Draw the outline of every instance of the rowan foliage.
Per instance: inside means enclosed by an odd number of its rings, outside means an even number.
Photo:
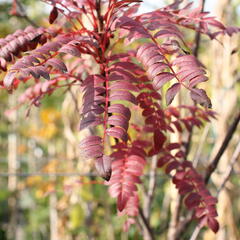
[[[194,9],[192,3],[185,4],[179,0],[170,5],[145,14],[137,14],[141,0],[46,0],[52,7],[49,17],[51,27],[41,28],[28,27],[0,39],[0,69],[8,72],[0,86],[9,91],[15,91],[20,84],[31,84],[19,99],[20,104],[29,102],[38,106],[45,95],[52,94],[60,87],[68,87],[72,85],[78,85],[82,92],[83,103],[80,112],[81,117],[80,130],[91,128],[96,134],[89,136],[80,143],[80,148],[86,157],[95,159],[95,165],[99,175],[108,181],[110,196],[117,198],[118,211],[129,216],[125,225],[125,229],[135,222],[134,219],[138,214],[139,197],[137,184],[141,184],[141,177],[154,156],[158,157],[157,167],[164,169],[183,196],[186,207],[195,212],[195,216],[201,224],[209,227],[215,232],[219,231],[215,206],[217,201],[206,188],[201,176],[187,159],[185,147],[181,140],[172,142],[170,135],[190,131],[195,127],[199,127],[216,116],[211,109],[211,102],[205,90],[198,85],[208,80],[205,67],[191,52],[191,48],[186,39],[186,32],[198,32],[207,36],[212,40],[223,34],[232,35],[240,30],[235,27],[226,27],[206,12],[202,12],[200,7]],[[172,102],[180,94],[185,94],[187,100],[182,104],[171,106]],[[132,122],[131,116],[136,111],[140,112],[144,123]],[[120,40],[124,42],[124,47],[116,52],[114,48]],[[130,138],[129,130],[135,131]],[[102,131],[95,131],[97,126]]]

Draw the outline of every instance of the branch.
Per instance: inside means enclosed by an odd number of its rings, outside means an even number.
[[[203,149],[204,143],[206,142],[210,127],[210,124],[207,124],[205,127],[200,139],[200,141],[198,143],[197,149],[196,149],[193,160],[193,166],[196,168],[200,159],[201,154]]]
[[[215,157],[209,165],[207,169],[207,171],[204,179],[205,183],[206,184],[207,184],[212,174],[215,170],[216,169],[220,159],[223,154],[228,146],[229,143],[232,138],[233,135],[237,128],[238,124],[240,120],[240,112],[238,112],[238,113],[230,127],[220,148]]]
[[[193,52],[194,56],[198,57],[199,50],[201,38],[201,33],[199,32],[197,32],[195,36],[195,44],[196,44]],[[205,5],[205,0],[202,0],[201,3],[201,12],[203,12]]]
[[[143,211],[146,218],[149,222],[149,219],[151,211],[150,212],[153,199],[156,186],[156,179],[157,173],[156,175],[157,167],[157,155],[155,155],[154,157],[153,155],[151,167],[149,175],[149,179],[148,190],[146,195],[144,199],[144,207]]]
[[[230,161],[230,164],[227,169],[224,177],[223,178],[222,184],[220,186],[217,192],[217,195],[219,195],[219,194],[224,188],[227,182],[228,181],[233,170],[234,164],[236,163],[240,156],[240,140],[236,148]]]
[[[21,3],[17,0],[14,0],[13,3],[12,8],[10,12],[10,14],[11,14],[19,18],[23,18],[24,19],[33,26],[35,27],[39,27],[34,21],[30,19],[26,13],[25,9],[24,8]]]
[[[141,219],[145,229],[146,229],[150,238],[148,239],[151,240],[155,240],[154,232],[153,231],[149,224],[149,223],[145,216],[141,207],[139,207],[139,216]]]
[[[193,233],[190,239],[191,240],[196,240],[199,234],[201,229],[203,229],[201,228],[203,227],[198,224]]]

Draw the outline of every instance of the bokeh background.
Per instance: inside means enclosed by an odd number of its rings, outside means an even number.
[[[79,119],[74,102],[80,101],[78,89],[73,87],[70,91],[60,89],[43,100],[39,108],[27,105],[18,107],[18,101],[21,91],[10,94],[0,89],[0,222],[0,240],[83,240],[87,239],[106,240],[112,240],[143,239],[139,230],[138,226],[131,228],[128,234],[122,231],[122,225],[125,219],[116,215],[116,200],[109,197],[106,187],[101,179],[97,177],[91,161],[82,160],[77,145],[84,134],[78,132]],[[210,42],[205,36],[201,40],[199,57],[207,68],[210,81],[204,85],[212,99],[213,108],[218,114],[218,118],[200,130],[195,129],[193,134],[191,151],[189,155],[195,162],[200,172],[205,170],[208,159],[215,155],[226,134],[229,126],[240,108],[240,65],[239,58],[240,36],[231,37],[221,37],[221,45],[218,41]],[[225,186],[219,193],[218,211],[221,228],[217,235],[212,234],[209,230],[204,230],[198,239],[207,240],[240,240],[240,163],[239,159],[234,164],[231,176]],[[157,186],[151,216],[151,225],[156,232],[157,240],[167,239],[169,226],[178,198],[176,191],[165,174],[159,170],[157,177]],[[20,1],[29,19],[14,16],[10,15],[12,1],[0,0],[0,38],[18,29],[28,26],[30,19],[40,26],[48,26],[48,15],[50,8],[39,0],[24,0]],[[205,9],[209,11],[226,25],[240,25],[240,0],[207,0]],[[239,127],[221,159],[218,168],[213,175],[209,187],[213,195],[218,195],[217,190],[221,185],[235,150],[240,143],[240,131]],[[140,12],[150,11],[172,1],[154,0],[144,0]],[[191,234],[192,227],[180,237],[187,240]],[[143,185],[148,183],[148,174],[142,177]],[[193,41],[193,35],[189,34],[189,42]],[[0,73],[0,80],[4,77],[4,73]],[[30,111],[29,118],[25,115]]]

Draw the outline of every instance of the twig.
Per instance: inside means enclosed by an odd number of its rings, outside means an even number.
[[[206,184],[207,184],[212,174],[215,170],[218,164],[221,157],[228,146],[229,143],[232,138],[233,135],[237,128],[238,124],[240,120],[240,112],[238,112],[238,113],[230,127],[220,148],[215,157],[209,165],[207,169],[207,171],[204,179],[205,183]]]
[[[198,57],[199,49],[200,48],[201,34],[200,32],[197,32],[195,36],[195,44],[196,44],[193,52],[194,56]],[[204,10],[205,4],[205,0],[202,0],[201,5],[201,12],[205,11]]]
[[[174,237],[174,239],[178,239],[176,240],[180,239],[180,235],[182,234],[184,230],[188,228],[191,222],[193,214],[192,212],[189,212],[187,216],[178,224]]]
[[[143,226],[143,235],[146,240],[154,239],[154,234],[150,226],[149,219],[150,219],[151,207],[153,199],[156,186],[156,181],[157,175],[156,170],[157,172],[157,156],[154,156],[152,159],[151,166],[149,174],[149,182],[147,190],[144,197],[143,209],[141,209],[139,210]]]
[[[194,231],[190,239],[191,240],[196,240],[199,234],[201,229],[202,229],[202,226],[198,225],[197,226]]]
[[[177,197],[177,199],[175,201],[175,207],[174,211],[172,211],[169,227],[168,233],[168,237],[166,237],[170,240],[172,240],[176,239],[177,227],[178,229],[180,215],[182,203],[182,196],[178,194]]]
[[[200,139],[198,146],[194,155],[193,164],[194,167],[197,167],[198,163],[200,159],[200,155],[201,155],[204,144],[208,135],[209,129],[210,129],[210,125],[208,125],[210,124],[206,125],[206,127],[205,127]]]
[[[236,162],[240,157],[240,140],[236,148],[230,161],[230,164],[227,169],[224,177],[223,178],[222,184],[220,186],[217,192],[217,197],[219,194],[224,188],[233,170],[234,165]]]
[[[156,181],[157,173],[156,175],[157,167],[157,155],[155,155],[152,159],[150,172],[149,173],[149,181],[147,194],[145,195],[144,202],[144,206],[143,211],[146,218],[149,221],[151,209],[151,207],[153,199],[156,186]]]
[[[37,28],[38,27],[40,26],[37,24],[26,15],[21,15],[23,16],[16,16],[24,19],[26,20],[24,21],[26,21],[32,25],[33,26]]]
[[[20,11],[18,12],[16,12],[15,16],[19,18],[23,18],[24,19],[33,26],[35,27],[39,27],[34,21],[30,19],[26,13],[24,8],[21,3],[17,0],[15,0],[14,3],[16,4]]]
[[[139,207],[139,216],[141,219],[145,229],[146,229],[149,235],[150,239],[151,240],[155,240],[154,232],[153,231],[149,224],[149,223],[146,218],[141,207]]]

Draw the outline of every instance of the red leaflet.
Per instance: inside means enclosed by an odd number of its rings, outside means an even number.
[[[5,77],[3,81],[5,87],[8,88],[12,85],[14,79],[16,74],[15,72],[8,72]]]
[[[59,70],[65,73],[66,71],[67,73],[67,68],[65,64],[60,60],[56,58],[52,59],[50,59],[47,61],[47,65],[50,65],[54,67],[54,68]]]
[[[88,127],[91,126],[95,126],[99,125],[103,123],[103,119],[101,117],[94,115],[96,114],[90,113],[85,116],[84,117],[81,121],[80,124],[80,130],[84,130],[83,129]]]
[[[165,72],[158,74],[153,80],[153,85],[156,90],[158,90],[165,84],[171,80],[175,77],[172,73],[166,72]]]
[[[117,113],[122,115],[129,120],[131,116],[131,113],[129,109],[123,105],[121,104],[114,104],[112,105],[108,108],[108,112],[111,113]]]
[[[166,64],[163,62],[158,62],[150,66],[148,70],[147,71],[147,72],[149,76],[149,78],[153,78],[157,76],[160,73],[167,68],[168,68],[167,64]]]
[[[207,223],[208,227],[215,233],[217,233],[219,229],[219,225],[218,221],[214,218],[208,218]]]
[[[173,159],[173,156],[170,154],[165,154],[164,156],[159,158],[158,161],[157,167],[158,166],[160,169],[162,167],[172,159]]]
[[[171,104],[171,103],[176,95],[179,91],[181,87],[182,86],[178,83],[176,83],[170,87],[167,91],[166,96],[166,103],[167,105]]]
[[[80,57],[81,55],[81,53],[77,46],[74,44],[75,40],[72,42],[71,42],[68,44],[59,49],[59,52],[69,54],[73,56]]]
[[[81,141],[79,145],[80,149],[84,152],[85,157],[89,158],[94,156],[95,157],[101,157],[103,155],[102,152],[102,139],[100,137],[96,136],[90,136]]]
[[[190,94],[192,99],[198,103],[204,106],[204,107],[211,108],[212,106],[211,101],[208,97],[205,91],[206,90],[200,89],[195,88],[193,89],[192,89]]]
[[[128,140],[128,136],[126,130],[120,127],[112,127],[108,129],[107,128],[106,132],[108,135],[122,140],[122,141],[126,141]]]
[[[54,6],[51,11],[49,17],[49,22],[50,24],[54,23],[55,19],[56,20],[58,16],[58,9]]]
[[[126,131],[128,130],[128,119],[124,117],[126,116],[121,115],[113,115],[109,117],[107,122],[108,122],[109,125],[120,126]]]
[[[178,143],[171,143],[167,145],[166,148],[170,151],[176,149],[178,149],[182,146]]]
[[[190,193],[186,198],[184,202],[185,202],[186,206],[190,209],[194,208],[199,205],[200,201],[200,199],[201,199],[199,194],[195,193]]]
[[[179,167],[180,163],[179,162],[174,160],[175,161],[170,161],[172,162],[168,163],[165,170],[166,174],[171,174],[169,173],[173,170],[175,170]]]
[[[100,176],[106,180],[107,181],[109,181],[111,177],[111,163],[112,159],[108,156],[107,156],[103,155],[105,156],[100,157],[95,160],[95,165],[98,172]]]
[[[110,96],[109,100],[111,101],[115,101],[118,100],[123,101],[121,100],[132,102],[134,104],[136,104],[136,99],[134,95],[128,91],[119,90],[117,91],[112,91],[110,92]]]
[[[156,151],[160,151],[163,145],[166,140],[166,138],[164,134],[159,130],[158,129],[154,131],[154,147]]]
[[[119,90],[117,89],[121,90],[120,89],[124,90],[135,91],[137,92],[138,90],[138,88],[132,84],[127,81],[117,81],[113,83],[110,87],[111,90]]]
[[[163,29],[165,30],[161,30],[157,32],[154,36],[154,38],[161,38],[172,37],[176,37],[181,39],[183,36],[181,32],[179,31],[173,31],[172,28],[170,32],[170,30]]]

